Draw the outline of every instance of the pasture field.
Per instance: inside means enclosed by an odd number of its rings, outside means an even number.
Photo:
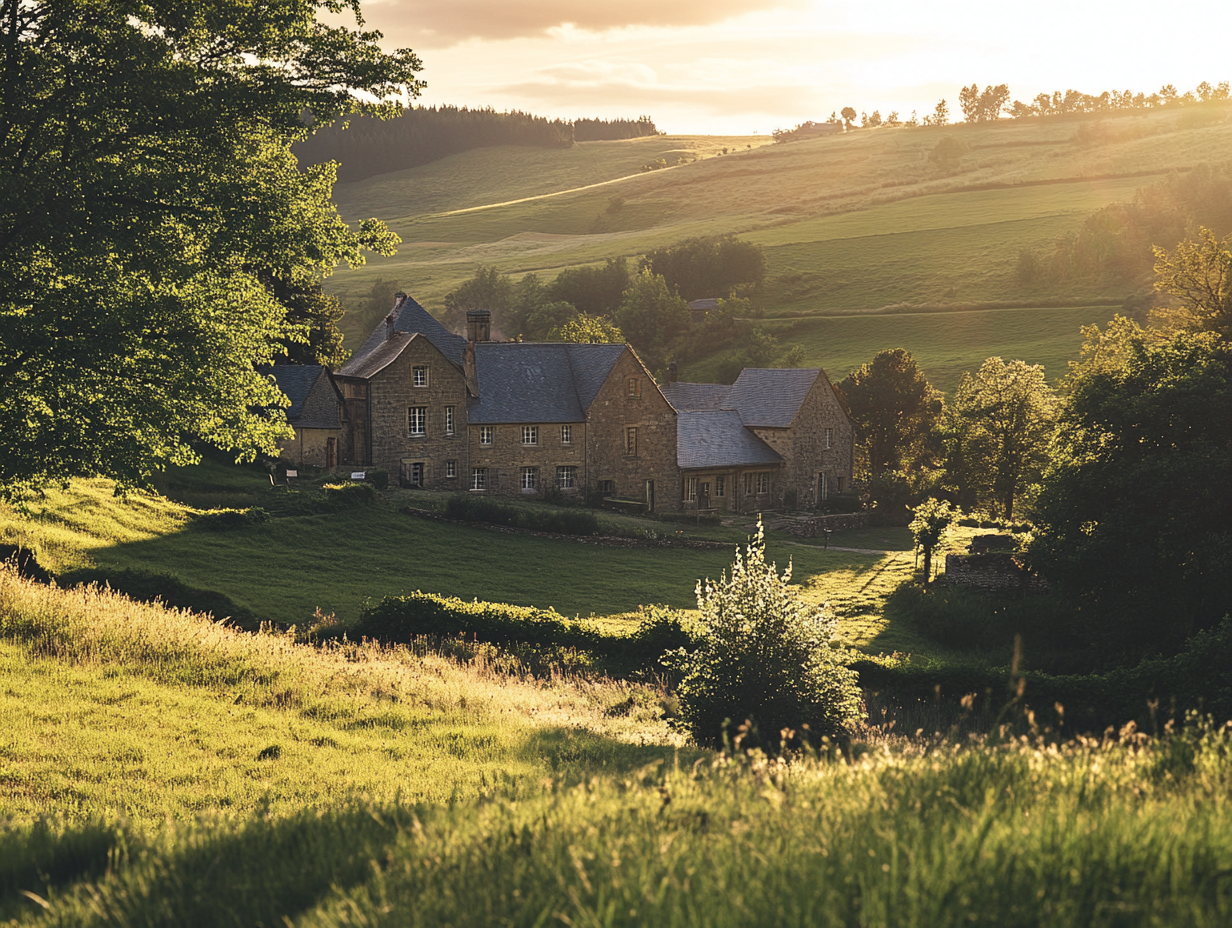
[[[852,313],[901,304],[1013,301],[1026,307],[1058,304],[1097,308],[1079,316],[1078,324],[1103,322],[1138,285],[1118,279],[1026,287],[1013,278],[1018,254],[1028,248],[1045,254],[1059,236],[1076,230],[1089,214],[1178,169],[1225,160],[1232,141],[1232,106],[1215,106],[1205,111],[1102,119],[1005,121],[1001,124],[865,131],[783,145],[767,145],[763,139],[664,136],[623,142],[583,143],[565,151],[480,149],[417,168],[336,187],[335,200],[350,221],[373,215],[386,219],[405,241],[398,255],[333,277],[328,288],[354,304],[376,277],[393,278],[431,311],[441,310],[443,296],[485,264],[514,275],[533,271],[550,280],[561,268],[638,254],[692,236],[732,232],[764,245],[769,276],[762,299],[767,315]],[[973,368],[992,353],[1015,358],[1018,343],[994,335],[991,347],[983,340],[953,343],[957,369]],[[1077,348],[1076,325],[1063,332],[1043,329],[1051,320],[1028,307],[1018,328],[1041,325],[1036,340],[1070,339],[1067,349],[1048,358],[1069,358]],[[938,165],[928,155],[946,136],[962,141],[968,149],[957,163]],[[921,344],[949,337],[956,324],[936,316],[921,322]],[[671,162],[684,152],[697,161],[640,174],[637,167],[660,156]],[[349,341],[366,335],[364,319],[343,321]],[[818,358],[838,380],[849,370],[826,354]],[[868,361],[874,350],[860,352],[856,362]]]

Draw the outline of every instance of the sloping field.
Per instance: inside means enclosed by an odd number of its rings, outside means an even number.
[[[1061,300],[1072,306],[1119,303],[1133,287],[1118,281],[1024,288],[1013,277],[1021,249],[1045,249],[1060,236],[1077,229],[1088,214],[1174,171],[1226,159],[1232,148],[1232,107],[1100,120],[1005,121],[1001,124],[868,131],[783,145],[767,145],[764,138],[657,137],[619,142],[584,143],[564,151],[507,148],[472,151],[425,166],[337,187],[334,196],[348,220],[373,215],[386,219],[405,241],[398,256],[336,275],[329,287],[346,300],[358,300],[376,277],[394,278],[431,310],[441,309],[443,296],[485,264],[514,275],[534,271],[549,279],[565,267],[638,254],[690,236],[734,232],[764,245],[768,257],[767,314],[867,310],[898,303],[1000,301],[1041,304]],[[1056,343],[1032,360],[1056,362],[1077,352],[1077,324],[1105,321],[1108,311],[1063,318],[1064,330],[1037,332],[1027,340]],[[1000,341],[951,344],[955,358],[941,361],[953,369],[973,368],[990,353],[1018,356],[1015,340]],[[977,327],[931,315],[918,323],[919,344],[903,343],[912,352]],[[850,337],[855,360],[867,360],[885,340],[872,322],[859,322]],[[947,136],[968,146],[959,162],[942,166],[929,160],[929,153]],[[1018,333],[1051,320],[1033,309],[1024,318],[1005,332]],[[696,161],[642,174],[640,166],[660,158],[673,165],[681,156]],[[828,352],[818,360],[839,377],[847,372]],[[862,343],[855,333],[862,325],[873,326]],[[805,337],[811,357],[816,338]]]

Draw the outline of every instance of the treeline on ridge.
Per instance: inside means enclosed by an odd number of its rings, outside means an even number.
[[[406,108],[398,117],[384,120],[365,116],[354,116],[345,128],[337,123],[322,127],[306,139],[293,145],[294,154],[305,164],[317,164],[332,160],[339,163],[338,181],[347,182],[426,164],[444,157],[478,148],[505,145],[550,148],[569,148],[574,142],[625,139],[658,134],[652,118],[643,115],[635,119],[603,119],[553,120],[520,111],[499,112],[491,108],[472,108],[451,106]]]

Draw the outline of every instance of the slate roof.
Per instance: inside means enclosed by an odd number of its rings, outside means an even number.
[[[782,457],[746,427],[737,411],[733,410],[680,411],[677,420],[677,464],[683,469],[777,464],[782,462]]]
[[[412,298],[408,297],[392,312],[395,316],[394,331],[405,336],[423,335],[452,362],[461,368],[466,344],[465,338],[452,333]],[[336,374],[343,376],[368,378],[381,370],[396,358],[410,341],[409,337],[386,338],[386,323],[382,319],[362,346]]]
[[[273,376],[278,387],[292,404],[286,411],[287,421],[294,426],[301,428],[337,429],[341,427],[337,405],[337,397],[324,367],[316,365],[280,364],[263,368],[262,372]]]
[[[727,408],[727,403],[732,389],[730,385],[683,383],[665,383],[661,388],[664,395],[675,409],[679,411],[712,410]]]
[[[624,345],[593,345],[558,343],[498,343],[482,342],[475,345],[475,365],[480,395],[468,408],[468,422],[475,424],[580,422],[624,349]]]
[[[790,426],[807,395],[821,373],[820,369],[744,369],[732,387],[726,407],[739,410],[743,423],[750,427],[782,428]]]

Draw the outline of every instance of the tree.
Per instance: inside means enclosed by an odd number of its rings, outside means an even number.
[[[1043,367],[1019,361],[1003,362],[999,356],[987,359],[975,376],[965,372],[952,402],[946,409],[941,425],[946,458],[946,480],[964,505],[989,505],[1006,520],[1013,519],[1017,500],[1037,482],[1047,459],[1048,447],[1056,425],[1057,398],[1044,379]]]
[[[949,124],[949,111],[947,101],[943,98],[936,104],[931,119],[933,125],[943,126]]]
[[[338,324],[346,311],[337,298],[324,292],[319,282],[297,286],[273,277],[266,285],[280,304],[286,308],[286,334],[281,340],[288,362],[300,364],[318,364],[333,368],[341,366],[351,354],[343,346],[343,336]]]
[[[495,267],[479,266],[472,278],[444,296],[444,323],[457,328],[461,327],[468,311],[483,309],[491,311],[498,324],[508,311],[513,293],[513,285],[508,276],[501,274]]]
[[[948,501],[940,501],[934,498],[928,498],[913,509],[913,519],[909,527],[917,544],[924,552],[924,581],[926,586],[931,582],[933,550],[940,544],[957,515]]]
[[[1029,550],[1032,566],[1081,606],[1092,637],[1108,651],[1131,658],[1157,648],[1172,650],[1197,629],[1211,626],[1232,609],[1232,439],[1232,349],[1212,333],[1157,332],[1120,317],[1103,332],[1088,328],[1081,359],[1068,383],[1069,395],[1048,469],[1033,511],[1037,534]]]
[[[563,269],[547,288],[548,298],[552,301],[571,303],[580,313],[596,316],[610,315],[616,311],[631,280],[625,258],[621,257],[607,260],[602,267],[584,266]]]
[[[852,129],[858,114],[854,108],[848,106],[843,108],[840,112],[845,128],[848,130]]]
[[[700,641],[697,649],[683,660],[684,677],[678,689],[682,725],[700,745],[716,745],[746,720],[756,726],[760,744],[751,737],[747,743],[775,753],[783,742],[808,742],[817,747],[822,736],[843,737],[862,714],[856,675],[843,662],[837,639],[837,620],[830,608],[806,605],[790,585],[791,565],[780,577],[774,564],[766,564],[764,534],[759,520],[757,531],[742,557],[738,548],[729,576],[697,583]]]
[[[960,93],[960,106],[966,122],[971,123],[994,121],[1000,117],[1002,108],[1010,98],[1010,91],[1006,84],[987,86],[982,93],[977,84],[973,83],[970,87],[962,87]]]
[[[1232,234],[1219,241],[1210,229],[1204,227],[1199,230],[1199,240],[1181,242],[1173,253],[1155,247],[1155,289],[1178,297],[1182,307],[1157,311],[1161,319],[1171,326],[1196,332],[1209,331],[1232,343]]]
[[[283,341],[307,338],[304,326],[291,323],[271,281],[304,293],[342,261],[362,264],[361,247],[390,254],[398,239],[374,219],[349,229],[330,202],[334,166],[299,168],[288,146],[308,134],[306,112],[322,124],[358,111],[388,116],[397,105],[361,101],[417,93],[419,61],[408,49],[385,55],[378,46],[379,35],[317,24],[318,0],[277,0],[264,4],[227,0],[173,3],[0,0],[0,404],[0,494],[18,498],[49,479],[99,474],[133,486],[166,464],[193,462],[192,441],[204,440],[247,456],[270,451],[289,433],[273,381],[256,370],[279,355]],[[332,7],[359,15],[357,2],[340,2]]]
[[[872,360],[847,376],[838,386],[854,423],[858,468],[865,479],[883,471],[914,470],[933,463],[937,453],[935,428],[942,409],[942,396],[929,383],[909,352],[901,348],[880,351]]]
[[[578,343],[611,344],[624,344],[625,340],[621,330],[606,317],[578,314],[566,323],[551,330],[547,337],[549,341],[558,341]]]
[[[651,370],[660,370],[666,364],[666,353],[670,345],[687,330],[690,322],[689,310],[684,300],[672,292],[663,277],[646,268],[640,272],[626,292],[614,321]]]
[[[686,300],[729,295],[738,285],[757,286],[763,281],[765,272],[765,254],[760,245],[740,240],[729,234],[715,238],[695,238],[650,251],[643,258],[640,266],[662,276],[671,288]]]

